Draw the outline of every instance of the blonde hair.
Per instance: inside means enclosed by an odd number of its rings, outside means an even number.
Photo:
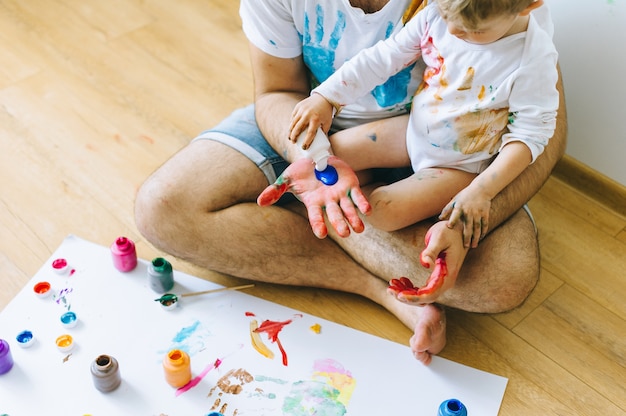
[[[481,22],[487,19],[498,17],[509,14],[512,15],[520,13],[537,0],[436,0],[441,16],[448,20],[460,20],[469,28],[475,28]]]

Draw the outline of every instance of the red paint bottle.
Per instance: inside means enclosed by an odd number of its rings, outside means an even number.
[[[133,270],[137,265],[137,256],[134,242],[126,237],[121,236],[117,238],[111,247],[112,258],[115,268],[122,272],[128,272]]]

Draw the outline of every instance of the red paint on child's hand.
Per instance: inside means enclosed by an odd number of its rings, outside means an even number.
[[[414,286],[410,279],[406,277],[402,277],[398,279],[392,279],[389,284],[388,291],[400,299],[405,300],[410,302],[419,301],[419,298],[425,296],[433,294],[443,286],[447,272],[447,265],[445,259],[445,252],[440,254],[436,260],[434,269],[426,283],[426,285],[420,288]]]

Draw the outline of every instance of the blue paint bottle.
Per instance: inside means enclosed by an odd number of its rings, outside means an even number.
[[[0,375],[9,372],[12,368],[14,364],[13,358],[11,353],[9,344],[4,340],[0,338]]]
[[[165,259],[160,257],[158,257],[153,259],[148,268],[148,272],[149,284],[152,290],[158,293],[164,293],[170,290],[174,285],[173,271],[171,263]]]
[[[327,162],[330,155],[330,143],[325,133],[319,128],[314,139],[309,148],[305,150],[303,149],[305,156],[313,160],[315,164],[315,177],[325,185],[334,185],[338,180],[338,174],[335,168]],[[306,129],[298,138],[296,144],[301,147],[307,132]]]
[[[456,399],[450,399],[441,403],[438,412],[438,416],[467,416],[467,410],[463,403]]]

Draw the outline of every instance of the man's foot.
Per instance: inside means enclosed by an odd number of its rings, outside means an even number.
[[[418,321],[414,328],[414,334],[410,340],[410,346],[415,357],[425,365],[428,365],[432,359],[432,355],[438,354],[445,347],[446,341],[446,318],[444,309],[440,306],[433,304],[429,304],[418,308],[421,308],[419,315]]]

